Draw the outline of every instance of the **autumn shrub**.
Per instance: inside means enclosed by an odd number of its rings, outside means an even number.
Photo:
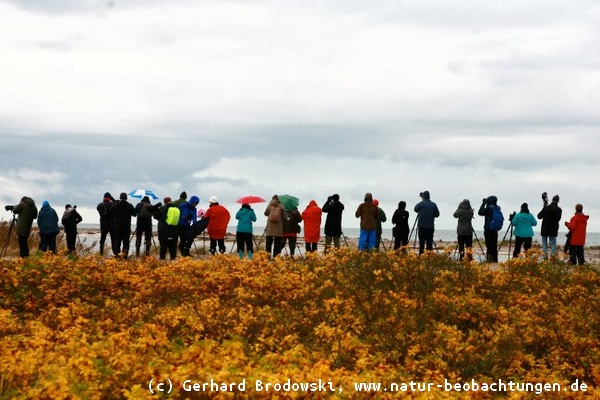
[[[586,394],[600,395],[596,388],[600,382],[600,274],[593,267],[575,267],[559,262],[539,262],[536,256],[513,259],[493,269],[488,265],[454,261],[448,253],[422,255],[335,250],[324,256],[309,254],[306,259],[277,259],[273,261],[262,251],[250,261],[231,256],[217,256],[207,260],[185,258],[170,263],[151,258],[136,260],[105,259],[95,256],[77,258],[40,254],[26,259],[0,260],[0,398],[149,398],[148,381],[171,379],[176,387],[170,398],[190,397],[180,387],[185,380],[229,382],[328,380],[345,389],[340,398],[361,397],[351,389],[354,382],[451,381],[456,382],[510,380],[517,382],[557,382],[565,386],[577,379],[591,387]],[[411,393],[417,397],[462,396],[438,391],[434,393]],[[259,393],[248,392],[239,396],[262,397]],[[324,394],[304,394],[318,399]],[[488,398],[481,393],[472,396]]]

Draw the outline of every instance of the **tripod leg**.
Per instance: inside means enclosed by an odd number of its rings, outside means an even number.
[[[342,233],[342,236],[344,240],[346,247],[350,247],[347,241],[347,240],[346,236]]]
[[[235,243],[235,240],[234,240],[231,245],[231,247],[229,253],[230,254],[232,254]],[[237,237],[236,238],[237,240]]]
[[[3,249],[2,250],[2,257],[5,257],[6,255],[10,240],[11,232],[12,234],[13,227],[15,224],[16,217],[15,217],[13,213],[13,217],[9,226],[9,227],[4,245]]]

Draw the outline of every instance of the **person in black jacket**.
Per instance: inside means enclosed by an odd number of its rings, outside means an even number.
[[[76,247],[76,241],[78,232],[77,229],[77,224],[81,222],[82,218],[80,214],[76,211],[77,206],[76,205],[72,207],[70,204],[65,205],[65,210],[61,219],[61,222],[65,229],[67,248],[69,253],[74,252]]]
[[[111,212],[111,209],[115,201],[111,194],[108,192],[106,192],[103,197],[103,201],[97,205],[97,209],[100,217],[100,228],[101,234],[99,243],[99,247],[100,255],[104,255],[104,248],[107,237],[109,234],[111,242],[114,238],[114,217]]]
[[[136,216],[136,211],[134,206],[127,201],[127,194],[123,192],[120,195],[120,200],[112,206],[112,214],[114,218],[114,239],[112,243],[112,250],[115,257],[121,257],[126,259],[128,256],[131,231],[131,218]]]
[[[550,243],[551,251],[550,255],[555,257],[556,251],[556,242],[558,234],[559,225],[562,215],[562,209],[558,206],[559,196],[555,195],[549,205],[547,201],[547,197],[543,196],[544,204],[543,209],[538,213],[537,218],[542,220],[541,228],[542,244],[542,249],[544,253],[545,259],[548,259],[548,240]]]
[[[140,251],[142,239],[144,235],[145,245],[145,255],[149,257],[151,247],[153,230],[152,219],[153,216],[163,204],[152,205],[148,196],[144,196],[140,202],[135,207],[137,217],[136,224],[136,257],[140,257]]]
[[[334,247],[339,248],[340,246],[340,238],[343,234],[342,229],[342,214],[344,210],[344,205],[339,200],[340,198],[338,194],[333,194],[335,195],[329,196],[322,208],[322,212],[327,213],[324,229],[325,237],[325,253],[330,247],[333,240]]]
[[[408,239],[410,231],[409,224],[409,213],[406,209],[406,201],[400,201],[397,208],[394,213],[391,221],[394,226],[392,231],[394,238],[394,250],[396,250],[403,246],[408,246]]]

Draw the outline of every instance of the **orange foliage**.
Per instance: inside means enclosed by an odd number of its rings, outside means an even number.
[[[499,271],[473,263],[458,263],[446,255],[373,253],[344,250],[321,256],[310,255],[304,260],[269,260],[267,254],[258,252],[252,262],[231,256],[218,256],[207,260],[183,259],[168,263],[151,258],[133,261],[87,257],[73,259],[46,254],[26,259],[0,260],[0,398],[153,398],[147,387],[150,380],[173,382],[172,398],[195,397],[182,389],[183,381],[247,382],[250,390],[254,382],[331,381],[335,387],[344,387],[344,393],[326,396],[360,398],[352,389],[355,382],[393,382],[424,381],[443,383],[445,378],[454,382],[512,380],[516,382],[556,382],[566,386],[577,379],[588,384],[588,395],[599,396],[600,379],[600,275],[595,269],[521,258],[500,265]],[[411,394],[420,398],[461,398],[464,394],[439,391]],[[237,397],[273,397],[248,390]],[[233,393],[217,392],[209,397],[233,398]],[[478,399],[495,397],[482,392],[470,394]],[[303,394],[289,397],[325,397],[322,393]],[[377,398],[394,397],[398,394],[380,393]]]

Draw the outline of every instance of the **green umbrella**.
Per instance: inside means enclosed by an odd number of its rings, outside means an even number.
[[[298,207],[299,205],[299,199],[293,196],[286,194],[282,195],[278,195],[280,201],[286,210],[290,210]]]

